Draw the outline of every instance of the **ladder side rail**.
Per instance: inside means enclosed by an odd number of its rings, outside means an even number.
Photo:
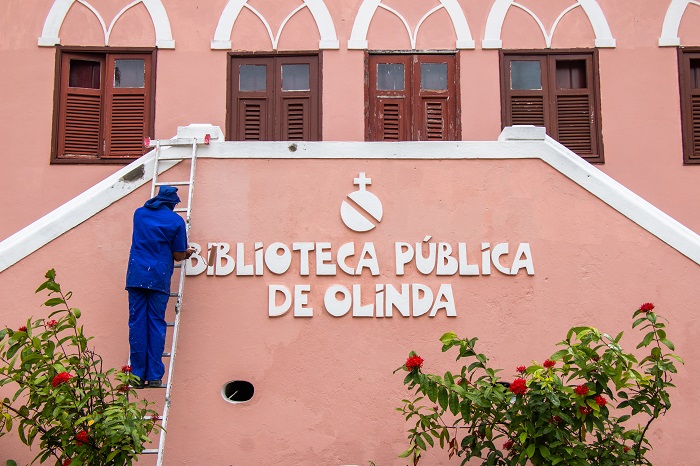
[[[151,193],[150,197],[153,198],[156,193],[157,182],[157,178],[159,171],[159,163],[161,154],[160,141],[157,140],[156,142],[154,162],[154,171],[152,179],[151,188]]]
[[[177,345],[179,334],[181,311],[186,273],[186,267],[183,260],[181,263],[177,297],[175,308],[175,320],[173,329],[171,347],[167,381],[166,386],[165,401],[161,424],[161,429],[158,449],[157,466],[162,466],[163,464],[165,441],[167,425],[171,403],[171,396],[175,362],[177,350]],[[191,215],[195,175],[197,142],[196,138],[192,144],[190,175],[185,221],[186,225],[186,235],[189,245],[189,235],[191,227]]]

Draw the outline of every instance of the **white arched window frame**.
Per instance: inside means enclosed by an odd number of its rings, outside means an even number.
[[[128,4],[113,18],[108,27],[105,21],[98,11],[86,0],[55,0],[46,18],[41,35],[38,40],[38,46],[51,46],[60,45],[60,30],[68,12],[75,2],[84,6],[96,16],[103,30],[105,47],[109,45],[109,38],[115,24],[123,14],[131,8],[141,3],[145,6],[151,18],[154,27],[156,40],[155,46],[159,48],[174,49],[175,45],[172,35],[170,24],[165,8],[160,0],[135,0]]]
[[[228,50],[232,49],[231,36],[234,24],[244,7],[252,12],[264,24],[269,36],[272,50],[277,50],[280,37],[285,26],[294,15],[305,8],[309,10],[318,28],[320,36],[319,49],[339,49],[339,44],[333,22],[327,7],[323,0],[306,0],[288,14],[282,22],[275,35],[269,23],[263,14],[249,4],[247,0],[229,0],[220,17],[211,44],[211,49]]]
[[[557,26],[564,16],[571,11],[579,7],[585,12],[593,28],[595,36],[595,46],[599,48],[612,48],[616,47],[616,41],[613,37],[607,20],[600,6],[596,0],[579,0],[561,12],[554,22],[549,32],[547,32],[542,22],[533,11],[513,0],[496,0],[492,7],[487,20],[482,48],[487,49],[498,49],[502,48],[501,32],[508,10],[512,7],[520,8],[531,16],[537,23],[544,37],[547,48],[551,48],[552,39]]]
[[[680,24],[685,12],[690,5],[700,6],[700,2],[693,0],[672,0],[665,15],[660,38],[659,39],[659,46],[666,47],[674,47],[681,46],[679,34]]]
[[[416,50],[416,42],[418,33],[421,26],[430,15],[442,9],[447,12],[452,22],[457,38],[455,46],[458,49],[475,49],[475,43],[472,37],[468,23],[461,8],[456,0],[440,0],[440,4],[426,12],[419,21],[414,30],[412,31],[406,19],[395,9],[385,5],[379,0],[364,0],[357,13],[348,44],[348,49],[368,49],[367,37],[370,23],[376,12],[380,8],[385,9],[395,15],[401,20],[405,27],[411,43],[412,49]]]

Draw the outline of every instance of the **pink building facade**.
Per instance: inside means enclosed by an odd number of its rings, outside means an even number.
[[[31,0],[0,5],[0,125],[6,162],[0,234],[0,287],[6,300],[0,323],[13,327],[45,312],[33,292],[47,268],[56,268],[59,281],[72,291],[97,348],[111,366],[124,365],[128,352],[125,276],[133,210],[148,198],[154,158],[141,140],[212,135],[212,144],[199,147],[190,240],[202,251],[189,262],[164,464],[402,464],[406,423],[394,409],[407,394],[395,370],[413,349],[423,356],[427,372],[455,369],[452,358],[440,353],[439,336],[448,331],[480,339],[481,349],[508,373],[519,365],[547,358],[572,325],[592,325],[610,333],[625,330],[629,349],[637,342],[629,316],[643,302],[651,300],[670,322],[669,336],[686,362],[677,376],[672,409],[652,430],[654,465],[695,464],[698,385],[695,306],[699,300],[700,224],[696,206],[700,176],[700,8],[694,1],[546,0],[341,1],[218,1],[206,2]],[[251,382],[256,392],[250,401],[232,405],[221,394],[233,379]],[[12,458],[28,463],[34,455],[12,437],[0,438],[0,461]],[[184,164],[163,165],[162,180],[186,177]],[[425,455],[425,464],[451,464],[440,450]],[[152,389],[143,395],[162,404],[162,394]],[[172,147],[167,152],[181,155],[188,148]]]

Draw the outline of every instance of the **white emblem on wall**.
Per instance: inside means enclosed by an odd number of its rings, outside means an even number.
[[[345,225],[352,230],[358,232],[365,232],[371,230],[381,221],[383,214],[383,208],[381,202],[377,196],[366,190],[366,187],[372,183],[371,178],[367,178],[364,172],[361,172],[358,178],[354,178],[354,184],[359,186],[358,190],[353,192],[348,195],[348,199],[344,200],[341,205],[341,217]]]

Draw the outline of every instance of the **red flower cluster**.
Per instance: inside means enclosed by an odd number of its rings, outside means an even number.
[[[73,376],[70,374],[66,372],[61,372],[54,377],[52,381],[52,385],[54,388],[61,384],[66,382],[72,378]]]
[[[121,371],[124,373],[131,373],[132,371],[132,367],[129,365],[123,365]]]
[[[575,388],[574,390],[577,395],[583,396],[587,394],[589,390],[589,388],[585,385],[580,385],[576,387]]]
[[[25,326],[20,326],[18,329],[18,331],[25,332],[27,331],[27,327]]]
[[[548,359],[544,361],[543,366],[548,369],[554,367],[556,363],[556,362],[549,359]]]
[[[77,433],[76,438],[76,446],[80,446],[88,442],[89,438],[88,433],[82,430]]]
[[[51,328],[55,327],[56,326],[58,322],[55,320],[52,320],[45,322],[46,327]]]
[[[549,422],[554,424],[557,425],[559,424],[564,420],[560,417],[555,415],[549,418]]]
[[[526,366],[522,365],[520,367],[519,365],[516,369],[517,372],[523,374],[521,373],[525,373],[527,369]]]
[[[628,446],[624,446],[623,449],[626,454],[630,449]]]
[[[607,399],[600,395],[597,395],[594,399],[597,405],[603,407],[607,404]]]
[[[509,450],[513,447],[514,443],[512,440],[507,440],[503,445],[503,449],[508,450]]]
[[[469,385],[470,383],[470,381],[468,379],[462,378],[458,381],[458,385]]]
[[[655,306],[651,303],[643,303],[638,310],[646,312],[651,312],[654,308]]]
[[[121,384],[117,387],[117,391],[122,392],[120,393],[125,393],[129,391],[129,385],[127,384]]]
[[[412,371],[417,368],[421,368],[423,364],[424,359],[420,357],[416,355],[417,356],[412,356],[408,358],[405,364],[406,367],[408,371]]]
[[[524,395],[527,390],[527,384],[525,379],[520,378],[516,378],[509,386],[509,390],[516,395]]]
[[[63,462],[62,466],[70,466],[71,463],[71,459],[67,459]]]
[[[593,411],[592,408],[591,408],[587,406],[581,406],[579,409],[580,413],[587,415],[591,413]]]

